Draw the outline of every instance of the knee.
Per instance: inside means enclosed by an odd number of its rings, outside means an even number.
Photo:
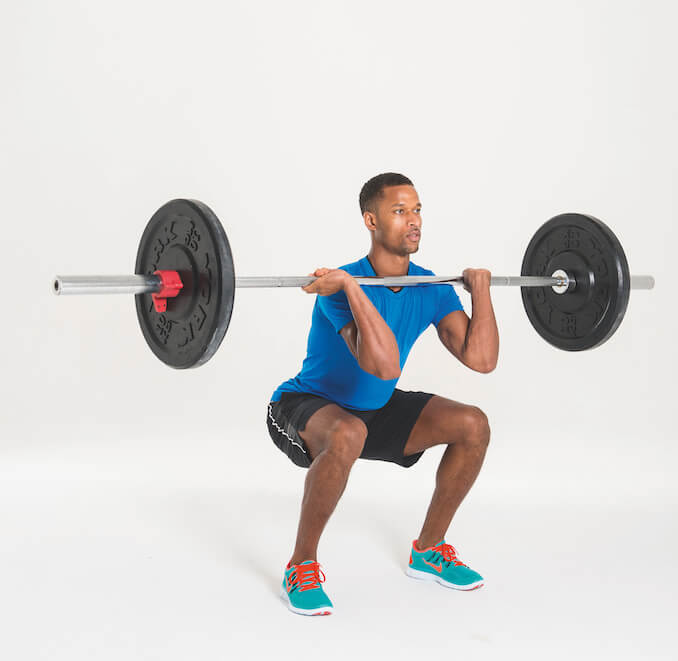
[[[353,464],[362,452],[368,432],[365,423],[357,417],[351,419],[342,419],[337,421],[333,426],[329,433],[328,440],[328,444],[325,451],[330,453],[338,459],[342,464]]]
[[[465,417],[465,432],[464,439],[467,444],[482,448],[486,448],[490,439],[490,428],[488,419],[485,413],[479,407],[469,407]]]

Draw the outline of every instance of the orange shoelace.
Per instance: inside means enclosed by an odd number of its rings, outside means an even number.
[[[313,563],[301,565],[293,565],[294,570],[287,579],[287,590],[289,594],[295,587],[300,591],[304,591],[319,588],[321,583],[324,583],[326,578],[320,567],[318,561]],[[322,575],[322,580],[319,576]]]
[[[442,544],[432,547],[432,550],[437,553],[440,553],[445,561],[449,563],[454,563],[455,566],[466,566],[457,556],[456,549],[451,545],[444,543],[440,543]]]

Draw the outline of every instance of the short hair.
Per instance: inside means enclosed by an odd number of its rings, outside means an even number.
[[[359,195],[359,203],[361,214],[364,214],[366,210],[374,213],[374,203],[378,198],[383,196],[383,190],[387,187],[403,185],[408,185],[413,186],[412,181],[404,175],[391,172],[380,174],[372,178],[365,183],[362,188]]]

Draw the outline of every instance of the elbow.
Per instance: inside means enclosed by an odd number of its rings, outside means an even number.
[[[358,352],[358,365],[366,372],[382,380],[393,380],[399,378],[401,374],[401,370],[399,362],[399,355],[392,356],[387,359],[385,357],[380,360],[376,360],[372,357],[362,356]]]
[[[366,372],[382,380],[391,380],[399,378],[401,373],[399,365],[391,365],[391,364],[383,366],[375,365],[366,365],[359,363],[360,367]]]
[[[499,352],[497,351],[487,352],[471,351],[463,351],[460,361],[473,371],[486,374],[495,370],[497,366]]]
[[[465,361],[466,366],[477,372],[486,374],[492,372],[496,368],[498,360],[498,356],[495,356],[494,359],[490,359],[478,357]]]
[[[485,374],[492,372],[496,367],[497,363],[495,362],[472,367],[474,371]]]
[[[496,368],[498,360],[496,358],[492,361],[480,361],[469,365],[470,368],[477,372],[485,374],[492,372]]]
[[[392,380],[400,378],[401,370],[398,368],[392,369],[381,370],[374,372],[373,371],[373,375],[382,380]]]

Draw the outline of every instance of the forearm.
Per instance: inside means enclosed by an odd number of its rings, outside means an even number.
[[[396,339],[392,331],[373,304],[354,280],[350,279],[345,283],[344,290],[358,331],[356,343],[357,359],[359,364],[362,369],[382,379],[387,380],[397,378],[400,374],[399,350]]]
[[[472,291],[472,316],[467,331],[463,349],[464,362],[478,371],[489,372],[495,368],[498,361],[499,339],[497,326],[489,291],[489,285]]]

